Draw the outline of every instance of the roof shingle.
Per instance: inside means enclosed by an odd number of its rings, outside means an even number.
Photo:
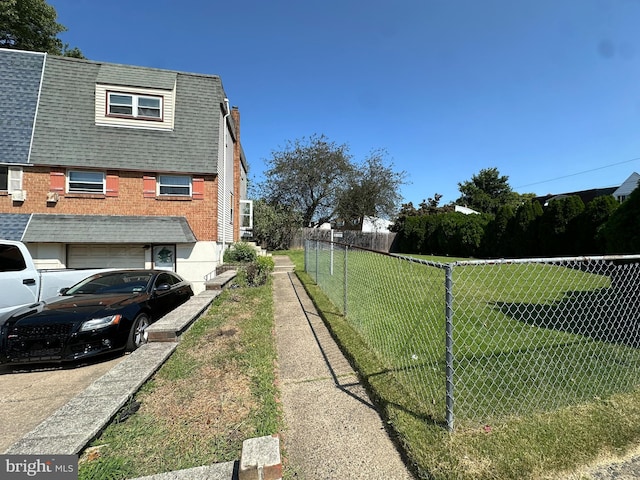
[[[26,164],[29,160],[29,151],[33,126],[36,114],[43,66],[45,61],[45,54],[41,53],[4,49],[0,49],[0,163]]]
[[[0,238],[7,240],[17,241],[21,241],[30,219],[31,214],[0,214]]]
[[[196,238],[185,217],[137,216],[85,215],[45,214],[34,214],[24,235],[23,242],[87,243],[113,244],[130,243],[196,243]]]
[[[154,171],[200,174],[216,174],[221,120],[220,108],[225,96],[219,76],[193,74],[120,65],[116,66],[72,58],[49,56],[46,65],[32,151],[31,162],[35,164],[121,170]],[[119,128],[95,124],[95,86],[99,80],[109,79],[121,83],[144,84],[149,87],[167,86],[174,78],[176,87],[175,121],[173,131],[162,131],[139,128]]]

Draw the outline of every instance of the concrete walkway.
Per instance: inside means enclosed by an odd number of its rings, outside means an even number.
[[[394,445],[386,434],[382,421],[356,375],[335,343],[295,274],[291,260],[284,256],[273,256],[276,266],[274,278],[275,327],[283,408],[287,427],[282,439],[288,461],[285,466],[293,478],[312,479],[412,479]]]

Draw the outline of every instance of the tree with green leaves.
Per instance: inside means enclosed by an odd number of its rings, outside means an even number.
[[[482,250],[483,254],[491,258],[500,257],[506,257],[511,256],[509,236],[509,227],[515,216],[515,212],[511,205],[502,205],[498,210],[494,217],[488,222],[482,242]]]
[[[584,211],[576,220],[575,228],[576,230],[576,239],[578,250],[581,255],[600,255],[605,253],[605,242],[602,235],[602,232],[605,225],[619,206],[618,201],[611,195],[603,195],[595,198],[587,203]]]
[[[636,254],[640,253],[640,188],[636,188],[629,196],[613,213],[602,229],[602,238],[605,244],[606,253],[611,254]]]
[[[543,209],[540,203],[536,200],[532,201],[526,201],[519,205],[515,212],[514,216],[507,227],[507,232],[504,238],[504,256],[527,257],[538,255],[541,251],[539,236],[539,221],[543,214]]]
[[[417,210],[413,204],[413,202],[409,202],[401,205],[393,225],[391,225],[390,230],[393,232],[398,232],[402,230],[406,222],[410,217],[414,217],[418,215]]]
[[[471,180],[458,183],[458,185],[461,196],[456,200],[456,204],[476,210],[482,213],[486,213],[495,214],[501,206],[509,204],[515,207],[518,201],[518,194],[512,190],[508,182],[508,176],[501,176],[497,168],[481,169],[478,174],[472,176]]]
[[[399,191],[400,186],[404,183],[406,172],[394,172],[392,163],[385,164],[386,151],[378,150],[371,153],[361,165],[355,165],[352,169],[346,186],[343,191],[338,194],[336,216],[354,229],[361,229],[365,217],[384,218],[391,218],[396,214],[401,197]]]
[[[66,31],[66,27],[57,22],[57,11],[43,0],[1,0],[0,5],[0,47],[4,48],[43,52],[55,55],[61,55],[78,58],[84,58],[81,52],[77,47],[69,48],[68,44],[64,44],[58,37],[60,33]]]
[[[338,145],[323,135],[314,135],[309,138],[305,138],[289,141],[284,149],[272,152],[271,158],[267,160],[267,169],[264,180],[258,185],[258,195],[270,205],[279,205],[291,211],[299,212],[303,227],[312,226],[335,221],[339,218],[355,225],[362,225],[362,220],[366,216],[392,217],[400,200],[398,189],[404,180],[404,172],[394,172],[392,166],[386,162],[385,152],[381,150],[375,151],[360,164],[354,162],[346,144]]]
[[[448,255],[468,257],[475,257],[479,255],[486,227],[493,216],[485,214],[465,214],[458,212],[439,213],[434,217],[430,217],[436,219],[436,224],[431,235],[432,239],[426,243],[432,244],[432,251],[437,254],[442,255]]]
[[[575,222],[585,209],[584,201],[577,195],[571,195],[550,200],[539,220],[539,239],[543,255],[574,255],[579,253],[576,245]]]
[[[332,221],[335,217],[339,196],[347,186],[353,167],[347,144],[337,145],[323,135],[314,135],[309,138],[305,138],[288,141],[284,149],[272,152],[272,157],[266,161],[268,169],[265,173],[265,179],[258,187],[261,196],[268,204],[279,205],[301,213],[302,226],[310,226]]]
[[[302,221],[298,212],[292,210],[283,205],[278,205],[270,204],[263,200],[256,200],[254,203],[254,213],[253,236],[260,245],[270,250],[284,250],[289,248],[296,232],[300,228]]]

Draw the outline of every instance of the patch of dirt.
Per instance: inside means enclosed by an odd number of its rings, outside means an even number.
[[[226,329],[219,329],[215,331],[204,336],[204,341],[214,341],[218,337],[231,337],[237,334],[239,331],[235,328],[228,328]]]
[[[151,393],[143,398],[140,413],[163,419],[172,428],[187,428],[194,435],[209,437],[227,434],[231,425],[236,430],[236,426],[244,422],[257,405],[252,397],[250,380],[233,361],[226,361],[239,347],[239,329],[231,323],[204,336],[201,341],[188,352],[191,359],[200,366],[189,378],[180,380],[167,380],[156,378],[156,386]]]
[[[143,400],[140,412],[164,419],[168,425],[187,426],[194,434],[214,436],[225,433],[224,426],[236,425],[244,421],[255,406],[251,393],[249,380],[237,369],[226,367],[224,371],[211,367],[204,367],[199,371],[198,378],[166,383],[160,381],[154,392]]]

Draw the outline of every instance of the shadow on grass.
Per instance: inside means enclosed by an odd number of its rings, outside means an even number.
[[[564,298],[552,304],[495,302],[495,307],[506,316],[527,324],[533,326],[565,332],[596,340],[614,344],[620,344],[636,348],[640,347],[640,315],[636,296],[624,292],[617,288],[603,288],[591,291],[574,291],[566,292]]]
[[[444,398],[442,399],[443,409],[442,417],[438,418],[420,407],[421,402],[414,398],[412,394],[398,382],[394,380],[394,373],[411,370],[420,370],[420,365],[413,365],[405,368],[389,369],[380,369],[368,368],[363,365],[372,363],[361,356],[366,351],[352,345],[346,345],[344,338],[335,331],[336,325],[330,318],[344,318],[341,311],[329,303],[330,306],[320,306],[304,279],[300,279],[302,284],[316,308],[316,311],[303,310],[336,387],[370,407],[375,409],[382,415],[387,433],[398,443],[397,432],[386,422],[390,419],[386,413],[392,408],[405,413],[420,421],[446,429],[446,422],[444,418]],[[309,316],[318,314],[321,316],[333,339],[340,347],[342,353],[355,370],[373,405],[368,401],[358,397],[348,390],[353,384],[341,384],[337,375]],[[296,289],[296,294],[300,302],[300,297]],[[381,382],[375,380],[385,377]]]

